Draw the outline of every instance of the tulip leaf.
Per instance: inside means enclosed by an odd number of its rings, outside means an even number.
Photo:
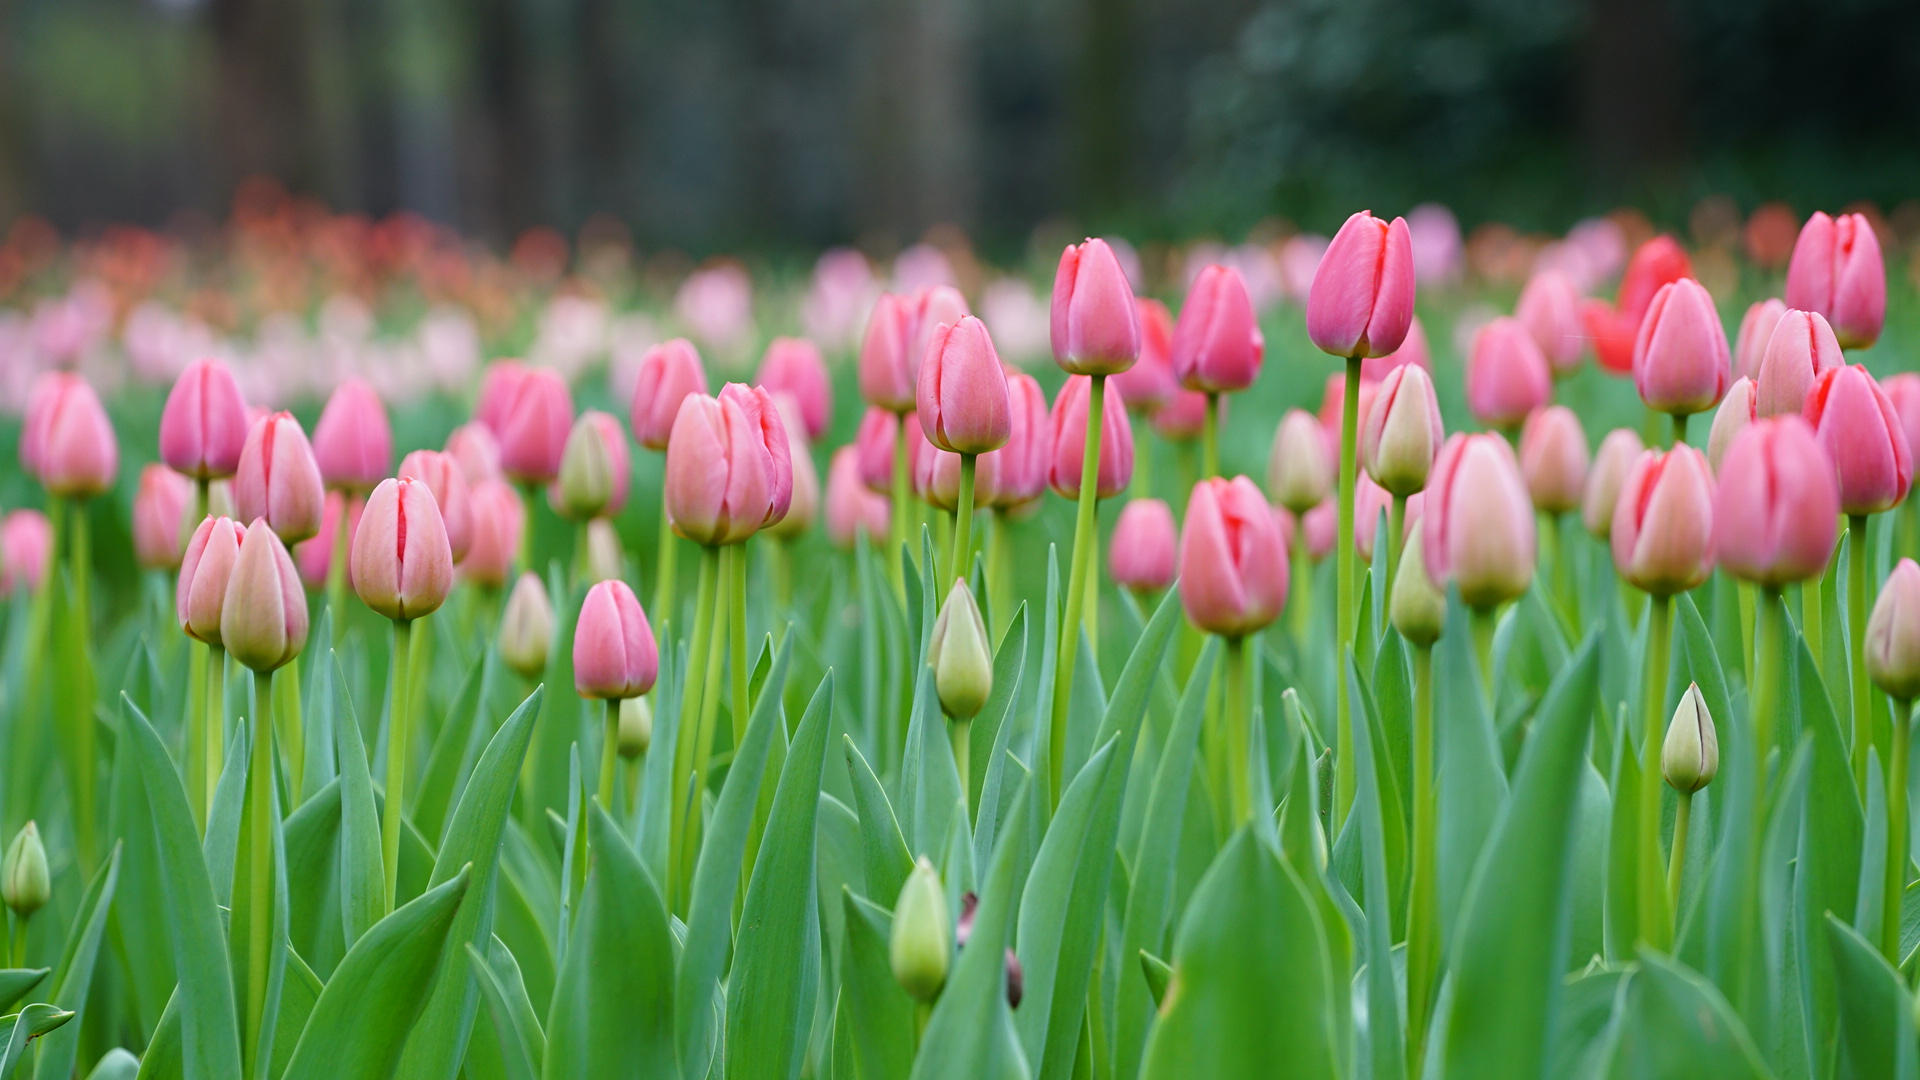
[[[330,974],[346,948],[341,907],[341,779],[337,776],[309,796],[283,823],[288,881],[300,883],[289,896],[289,942],[316,971]]]
[[[1615,964],[1626,964],[1633,955],[1638,934],[1639,792],[1642,781],[1640,757],[1631,745],[1624,716],[1614,739],[1614,771],[1610,787],[1612,800],[1609,827],[1607,891],[1604,908],[1606,956]]]
[[[844,746],[861,831],[865,889],[867,894],[890,903],[897,895],[911,869],[913,860],[882,787],[850,736],[844,736]]]
[[[249,947],[256,919],[266,923],[267,963],[265,985],[260,991],[262,1009],[256,1031],[250,1017],[241,1033],[243,1058],[256,1080],[265,1080],[270,1068],[279,1001],[284,983],[288,927],[288,887],[277,770],[270,764],[266,770],[246,769],[245,786],[246,796],[241,821],[242,842],[236,849],[233,896],[229,917],[230,954],[234,962],[235,992],[239,1000],[251,1002]],[[274,727],[270,724],[257,724],[250,717],[235,740],[236,754],[251,757],[254,739],[266,739],[269,762],[276,760]],[[256,821],[255,785],[265,785],[266,821]],[[265,845],[266,867],[256,869],[254,846],[256,828]],[[260,873],[266,894],[256,900],[249,886]]]
[[[1801,904],[1799,916],[1807,938],[1799,946],[1811,1009],[1813,1047],[1829,1046],[1837,1036],[1839,1024],[1836,975],[1832,953],[1821,945],[1819,927],[1827,911],[1850,917],[1858,903],[1864,830],[1863,810],[1853,780],[1847,749],[1827,692],[1803,638],[1789,634],[1792,679],[1790,693],[1796,696],[1800,733],[1811,737],[1811,768],[1794,875]]]
[[[1912,1000],[1898,974],[1871,943],[1832,913],[1827,913],[1822,923],[1835,970],[1839,1036],[1852,1076],[1911,1079],[1920,1074],[1920,1041],[1916,1041]]]
[[[92,986],[100,948],[114,900],[121,864],[121,849],[118,845],[94,876],[79,905],[49,988],[49,1004],[84,1017]],[[42,1038],[33,1070],[35,1080],[65,1080],[72,1076],[79,1047],[80,1024],[75,1024]]]
[[[1623,1080],[1655,1080],[1667,1077],[1764,1078],[1772,1075],[1759,1057],[1743,1023],[1712,983],[1664,955],[1644,950],[1639,955],[1639,969],[1628,978],[1619,1021],[1619,1031],[1609,1076]]]
[[[286,953],[286,975],[283,983],[276,1017],[269,1075],[275,1080],[283,1076],[325,985],[298,953],[289,948]]]
[[[386,901],[380,825],[368,762],[362,741],[360,727],[349,700],[343,700],[344,713],[336,727],[337,751],[340,779],[340,817],[338,863],[339,868],[338,893],[344,945],[349,948],[381,918]]]
[[[846,929],[840,963],[840,1022],[846,1026],[861,1080],[905,1080],[913,1066],[914,1003],[893,976],[889,955],[891,916],[887,910],[843,888],[841,898]]]
[[[994,695],[982,717],[990,715],[1004,688],[1000,668],[1003,658],[1020,657],[1006,688],[1006,715],[993,726],[992,738],[982,758],[981,723],[977,720],[972,731],[970,752],[976,769],[981,771],[981,781],[973,803],[974,864],[978,867],[988,866],[1002,821],[1010,809],[1008,797],[1019,785],[1008,783],[1007,764],[1016,741],[1024,743],[1030,735],[1028,722],[1033,715],[1019,709],[1031,609],[1023,602],[1003,637],[996,658]]]
[[[1356,795],[1352,809],[1363,851],[1363,876],[1366,901],[1365,920],[1366,991],[1371,1075],[1378,1080],[1397,1080],[1405,1075],[1402,1036],[1404,1022],[1394,980],[1393,929],[1396,891],[1388,889],[1387,844],[1383,807],[1394,794],[1391,777],[1377,768],[1376,753],[1384,744],[1355,663],[1348,659],[1353,723],[1367,725],[1364,739],[1358,731],[1353,741],[1356,771]],[[1397,818],[1400,811],[1396,802],[1390,812]]]
[[[456,797],[464,769],[478,750],[476,743],[491,733],[491,725],[482,708],[482,690],[487,680],[489,666],[497,652],[489,648],[477,654],[471,663],[457,695],[449,706],[428,751],[426,765],[418,783],[409,789],[410,802],[408,816],[425,836],[438,841],[449,809]]]
[[[87,1076],[87,1080],[136,1080],[141,1064],[140,1060],[125,1049],[116,1047],[108,1051],[96,1064],[94,1068]]]
[[[13,1077],[30,1042],[62,1028],[77,1017],[75,1012],[44,1003],[29,1004],[18,1013],[0,1018],[0,1057],[0,1080]]]
[[[244,722],[233,720],[231,737],[226,740],[224,763],[210,807],[202,846],[205,862],[212,881],[216,900],[223,907],[229,907],[245,806],[245,791],[248,763],[244,737]]]
[[[348,700],[332,651],[317,649],[308,650],[297,664],[304,678],[300,685],[303,697],[300,705],[304,737],[304,767],[299,782],[297,808],[337,778],[336,724],[341,712],[337,705]],[[332,631],[333,612],[323,610],[314,625],[308,640],[322,643],[335,641]],[[308,671],[308,657],[317,657]]]
[[[672,775],[678,739],[681,703],[680,688],[687,664],[687,643],[670,635],[678,626],[663,627],[663,660],[652,697],[652,735],[644,766],[634,831],[638,853],[657,880],[668,881],[673,792],[676,786]]]
[[[469,942],[463,946],[475,973],[482,997],[487,1007],[487,1015],[496,1036],[503,1073],[507,1080],[537,1080],[543,1053],[536,1057],[518,1020],[515,1003],[510,1003],[509,992],[482,954]],[[524,987],[519,996],[524,1001]]]
[[[22,969],[0,969],[0,1010],[9,1009],[50,973],[51,969],[45,968],[24,968]]]
[[[176,982],[171,939],[163,905],[156,901],[162,894],[163,882],[144,782],[132,753],[121,750],[112,756],[107,839],[120,847],[120,882],[116,889],[110,926],[114,949],[124,963],[126,993],[132,1021],[141,1035],[150,1038]],[[0,1009],[10,1008],[26,991],[26,986],[11,994],[4,973],[0,971]],[[118,745],[125,747],[127,719],[118,716]]]
[[[1005,631],[994,654],[992,689],[987,700],[969,727],[969,754],[971,765],[967,782],[968,805],[977,811],[982,805],[987,776],[997,759],[995,748],[1001,745],[1001,731],[1014,714],[1014,708],[1020,697],[1021,682],[1027,659],[1027,612],[1023,604]],[[976,844],[976,861],[985,863],[979,856],[991,848],[990,842],[984,849]]]
[[[1445,631],[1434,647],[1432,667],[1437,774],[1436,857],[1440,930],[1448,935],[1456,924],[1470,878],[1510,787],[1479,679],[1466,608],[1451,594]],[[1443,938],[1442,953],[1450,952],[1448,941]]]
[[[917,666],[912,710],[909,718],[902,772],[902,798],[895,808],[902,816],[901,826],[911,851],[919,855],[942,851],[963,795],[945,720],[940,709],[931,666]]]

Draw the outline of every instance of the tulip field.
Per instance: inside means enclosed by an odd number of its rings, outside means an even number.
[[[1908,503],[1920,423],[1920,278],[1875,210],[1771,220],[1772,243],[1686,245],[1625,211],[1549,238],[1459,227],[1443,208],[1350,216],[1333,236],[1176,248],[1088,238],[1029,266],[990,267],[949,238],[881,261],[841,248],[807,264],[658,261],[531,232],[505,256],[413,218],[370,222],[289,204],[190,242],[125,228],[71,243],[28,220],[0,242],[0,890],[0,1079],[879,1080],[1286,1078],[1920,1078],[1920,920],[1910,721],[1920,680],[1920,515]]]

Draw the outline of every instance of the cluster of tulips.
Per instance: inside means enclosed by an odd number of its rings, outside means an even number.
[[[131,510],[131,542],[155,601],[96,623],[94,506],[116,489],[120,442],[98,394],[77,372],[47,372],[28,400],[18,458],[47,500],[0,523],[0,588],[16,605],[0,655],[6,810],[24,823],[0,868],[12,933],[0,1004],[38,1001],[0,1019],[0,1075],[131,1077],[914,1077],[1911,1076],[1920,1071],[1909,801],[1910,713],[1920,690],[1920,567],[1908,497],[1920,424],[1920,374],[1879,380],[1845,354],[1874,345],[1887,319],[1886,268],[1866,218],[1813,214],[1793,249],[1782,298],[1754,302],[1732,343],[1680,245],[1659,236],[1634,253],[1612,303],[1547,264],[1466,349],[1464,400],[1481,431],[1446,432],[1407,222],[1355,213],[1325,247],[1304,300],[1304,337],[1339,362],[1319,415],[1293,409],[1274,428],[1265,485],[1221,470],[1227,404],[1261,380],[1268,344],[1242,274],[1218,263],[1199,270],[1178,311],[1136,293],[1113,246],[1093,238],[1061,254],[1049,315],[1060,390],[1003,363],[988,328],[952,286],[878,296],[857,349],[858,435],[815,464],[833,425],[834,369],[807,339],[773,339],[752,382],[712,387],[696,346],[674,338],[640,357],[626,418],[576,404],[567,377],[543,364],[496,360],[443,449],[397,450],[386,403],[367,381],[340,382],[313,425],[249,404],[228,365],[198,359],[171,386]],[[1588,352],[1634,387],[1650,422],[1588,443],[1579,371]],[[653,567],[641,574],[618,524],[643,472],[661,460]],[[1155,495],[1154,440],[1199,444],[1180,512]],[[1075,508],[1064,573],[1030,523],[1053,493]],[[1688,417],[1712,412],[1705,452],[1688,442]],[[571,529],[572,555],[540,563],[549,538]]]

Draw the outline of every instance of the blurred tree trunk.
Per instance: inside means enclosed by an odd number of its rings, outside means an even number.
[[[1587,152],[1600,177],[1616,183],[1677,164],[1685,149],[1685,81],[1675,27],[1667,0],[1588,0],[1589,23],[1585,45],[1584,112]]]
[[[302,40],[306,22],[301,0],[212,0],[209,13],[216,53],[215,114],[216,140],[225,189],[249,174],[264,174],[279,178],[296,189],[311,189],[317,170],[304,140],[313,118],[308,107],[308,56]]]

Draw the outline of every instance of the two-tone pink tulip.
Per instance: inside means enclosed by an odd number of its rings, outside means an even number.
[[[256,672],[269,672],[287,664],[301,653],[308,637],[309,621],[305,592],[285,545],[264,520],[256,520],[243,535],[226,585],[220,615],[220,643],[232,658]]]
[[[1103,240],[1096,238],[1064,248],[1054,282],[1050,313],[1050,335],[1054,357],[1062,369],[1073,375],[1116,375],[1134,366],[1142,344],[1134,293],[1111,247]]]
[[[362,601],[379,614],[399,622],[430,615],[443,604],[453,585],[453,559],[447,532],[434,495],[424,482],[405,477],[383,481],[368,498],[350,548],[352,584]]]
[[[648,348],[640,359],[630,410],[632,428],[636,441],[649,450],[666,450],[682,401],[690,394],[706,394],[708,385],[699,353],[693,344],[685,338],[676,338]]]
[[[1482,433],[1452,436],[1444,445],[1425,493],[1422,540],[1427,569],[1435,582],[1453,582],[1467,606],[1487,610],[1523,595],[1531,585],[1535,567],[1537,539],[1532,505],[1510,446],[1498,434]]]
[[[666,456],[666,503],[676,534],[710,547],[740,542],[784,517],[790,505],[793,484],[789,442],[776,407],[765,390],[734,383],[723,388],[718,398],[692,394],[683,402]]]
[[[1653,595],[1664,596],[1693,589],[1704,582],[1713,569],[1715,550],[1714,484],[1709,464],[1698,450],[1683,444],[1666,451],[1646,450],[1639,456],[1621,487],[1611,523],[1610,544],[1616,568],[1625,581]]]
[[[1842,347],[1850,349],[1868,348],[1879,338],[1886,314],[1886,275],[1878,238],[1864,214],[1842,214],[1837,219],[1818,211],[1805,223],[1795,244],[1787,272],[1784,300],[1788,307],[1820,313],[1831,326]]]
[[[159,431],[160,460],[176,472],[201,480],[231,476],[236,471],[249,426],[245,401],[231,370],[217,360],[205,358],[190,363],[173,385],[162,413]]]
[[[1358,441],[1358,462],[1375,482],[1394,496],[1409,497],[1425,488],[1434,462],[1446,437],[1432,380],[1424,367],[1408,364],[1392,369],[1376,388],[1369,408],[1363,415]]]
[[[1402,217],[1388,223],[1363,210],[1348,217],[1320,260],[1309,293],[1306,316],[1308,335],[1316,347],[1337,357],[1385,356],[1400,348],[1412,318],[1415,288],[1411,235]]]
[[[603,580],[589,589],[580,609],[573,641],[573,666],[577,694],[585,698],[621,700],[645,695],[653,688],[658,672],[657,645],[645,613],[637,597],[623,580]]]
[[[1180,543],[1181,602],[1190,622],[1203,631],[1231,638],[1243,637],[1269,625],[1286,605],[1289,569],[1284,540],[1274,514],[1257,487],[1247,477],[1241,476],[1230,479],[1217,477],[1199,481],[1190,496]]]
[[[1762,417],[1797,415],[1803,411],[1807,396],[1821,376],[1828,371],[1846,365],[1839,342],[1826,319],[1821,314],[1796,309],[1784,312],[1775,327],[1762,358],[1757,384],[1756,413]]]
[[[282,411],[258,418],[249,431],[232,484],[234,507],[240,519],[248,522],[264,518],[284,543],[294,544],[320,534],[326,494],[321,473],[307,436],[292,414]]]
[[[1081,494],[1082,472],[1086,457],[1085,434],[1088,421],[1091,377],[1071,375],[1054,402],[1051,416],[1052,450],[1049,484],[1056,493],[1067,499],[1077,499]],[[1121,396],[1108,385],[1102,419],[1096,486],[1097,498],[1112,498],[1124,492],[1131,482],[1134,463],[1134,446],[1131,427]]]
[[[1733,440],[1721,465],[1713,512],[1719,564],[1736,578],[1773,588],[1821,576],[1836,546],[1840,496],[1833,464],[1805,419],[1797,415],[1757,419]]]

